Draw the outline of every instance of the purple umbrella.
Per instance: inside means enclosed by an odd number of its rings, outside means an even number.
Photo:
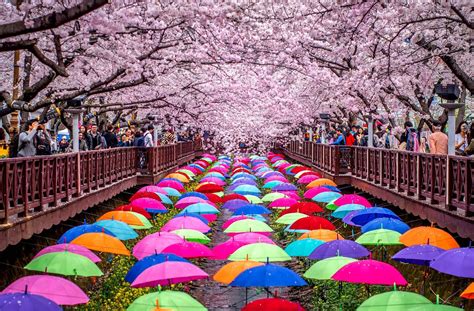
[[[52,301],[42,296],[37,295],[28,293],[27,294],[26,289],[24,293],[12,293],[0,294],[0,310],[5,311],[34,311],[38,310],[45,311],[59,311],[63,309]]]
[[[48,253],[57,252],[61,252],[66,251],[84,256],[88,258],[95,263],[97,263],[101,261],[101,259],[95,254],[87,248],[83,246],[74,244],[64,243],[62,244],[58,244],[50,246],[47,247],[38,252],[34,257],[35,258]]]
[[[446,251],[442,249],[431,245],[415,245],[410,247],[405,248],[396,253],[392,258],[394,260],[406,263],[427,266],[429,266],[431,261]]]
[[[366,248],[359,244],[353,241],[349,240],[334,240],[325,243],[317,247],[307,258],[314,259],[325,259],[331,257],[340,256],[354,258],[360,258],[365,257],[370,255],[370,252]]]
[[[228,210],[234,211],[241,207],[249,204],[249,202],[244,200],[236,199],[235,200],[231,200],[226,202],[222,207],[225,209],[230,209]]]
[[[345,223],[349,225],[354,226],[360,227],[361,226],[357,225],[351,221],[352,217],[356,215],[358,211],[359,210],[355,210],[355,211],[350,212],[341,220]]]
[[[470,247],[463,248],[456,248],[448,250],[444,252],[430,262],[430,267],[440,272],[447,274],[465,278],[474,278],[474,248]]]
[[[292,184],[288,183],[283,183],[285,184],[281,184],[274,187],[273,188],[272,190],[275,191],[296,191],[298,190],[296,186]]]

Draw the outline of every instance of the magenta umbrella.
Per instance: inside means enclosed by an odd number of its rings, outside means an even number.
[[[182,242],[183,238],[175,233],[165,232],[158,232],[149,235],[145,237],[136,244],[133,249],[133,254],[136,258],[140,260],[145,257],[157,254],[162,252],[162,250],[170,245]]]
[[[174,218],[170,219],[161,229],[161,231],[167,232],[176,230],[181,229],[190,229],[199,231],[203,233],[209,232],[212,229],[202,221],[197,218],[188,216],[181,216]]]
[[[397,269],[389,264],[379,261],[370,259],[366,260],[362,260],[350,263],[339,269],[332,277],[332,279],[343,282],[354,283],[378,285],[386,285],[390,286],[394,285],[404,286],[408,284],[405,279]]]
[[[300,184],[308,184],[315,180],[321,178],[316,175],[306,175],[304,176],[303,176],[299,179],[298,179],[297,183]]]
[[[237,221],[242,220],[248,219],[252,219],[253,218],[248,216],[242,215],[238,216],[237,216],[229,218],[229,219],[222,224],[221,228],[224,230],[228,228],[231,224]]]
[[[372,205],[368,200],[363,197],[359,195],[353,194],[347,194],[342,196],[333,202],[336,206],[341,206],[347,204],[358,204],[363,205],[363,206],[368,208],[372,207]]]
[[[215,222],[213,221],[217,220],[217,214],[201,214],[201,216],[205,218],[208,222]]]
[[[137,276],[131,285],[133,287],[155,287],[159,285],[169,285],[178,283],[189,282],[195,280],[208,278],[209,275],[194,264],[188,262],[172,261],[165,261],[165,262],[151,266]]]
[[[162,250],[163,253],[170,253],[185,258],[193,258],[208,257],[212,257],[213,253],[211,249],[201,243],[185,241],[180,241],[182,242],[170,245]]]
[[[320,186],[322,187],[317,187],[307,190],[304,194],[304,198],[309,199],[311,199],[318,194],[323,192],[332,191],[325,187]]]
[[[34,257],[35,258],[48,253],[57,252],[61,252],[66,251],[87,257],[88,258],[95,263],[97,263],[101,261],[101,260],[97,255],[87,248],[83,246],[74,244],[66,243],[61,243],[63,244],[58,244],[46,247],[37,253]]]
[[[298,202],[293,198],[280,198],[273,201],[273,202],[269,204],[269,207],[274,208],[287,208]]]
[[[297,192],[295,191],[275,191],[281,193],[287,196],[288,197],[293,199],[297,201],[301,199]]]
[[[288,181],[285,177],[277,175],[276,175],[268,177],[264,181],[264,183],[267,183],[271,181],[281,181],[287,183]]]
[[[216,184],[220,186],[222,186],[226,185],[226,182],[216,177],[205,177],[207,178],[203,178],[200,182],[208,182]]]
[[[145,186],[139,189],[138,192],[151,192],[160,193],[166,195],[167,195],[167,192],[160,187],[152,185],[148,186]]]
[[[246,245],[251,244],[251,243],[244,241],[238,241],[231,239],[230,239],[225,242],[219,244],[212,249],[213,255],[210,259],[219,260],[227,260],[228,257],[234,252],[241,247]]]
[[[131,206],[136,207],[143,208],[147,210],[167,211],[166,207],[158,200],[144,197],[145,198],[139,198],[132,201],[130,203]]]
[[[228,240],[232,240],[246,242],[249,244],[255,243],[259,243],[276,244],[267,236],[259,233],[251,232],[247,232],[245,233],[241,233],[233,235],[234,236]]]
[[[89,297],[74,283],[64,278],[48,275],[33,275],[29,276],[26,276],[16,280],[3,290],[1,294],[12,293],[22,293],[27,292],[30,294],[34,294],[42,296],[54,302],[59,305],[72,305],[85,304],[89,301]]]
[[[173,180],[162,180],[164,181],[160,181],[157,185],[159,187],[168,187],[173,188],[181,192],[184,192],[184,186],[178,182]]]
[[[211,204],[209,201],[201,198],[192,196],[193,197],[186,197],[179,200],[178,200],[174,206],[179,209],[183,209],[190,205],[198,203],[206,203]]]

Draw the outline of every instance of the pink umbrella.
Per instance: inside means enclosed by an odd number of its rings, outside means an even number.
[[[207,203],[212,205],[209,201],[198,197],[194,197],[186,197],[179,200],[178,200],[174,206],[179,209],[183,209],[190,205],[197,203]]]
[[[66,243],[61,243],[63,244],[58,244],[46,247],[39,251],[34,257],[35,258],[48,253],[57,252],[61,252],[66,251],[84,256],[88,258],[95,263],[97,263],[101,261],[101,260],[97,255],[87,248],[83,246],[79,245]]]
[[[139,198],[130,202],[130,206],[137,207],[147,209],[163,211],[167,211],[166,207],[159,201],[151,198]]]
[[[269,204],[269,207],[274,208],[287,208],[294,204],[298,202],[298,201],[293,198],[280,198],[275,200]]]
[[[265,179],[264,183],[267,183],[271,181],[281,181],[287,183],[288,183],[288,181],[285,177],[277,175],[272,175],[274,176],[271,176],[266,179]]]
[[[163,253],[170,253],[185,258],[189,258],[210,257],[214,255],[211,249],[201,243],[185,241],[181,241],[180,243],[173,244],[169,246],[162,250]]]
[[[304,198],[311,199],[318,194],[323,192],[332,191],[327,188],[323,187],[316,187],[311,189],[310,189],[305,192],[304,194]]]
[[[227,173],[227,169],[223,167],[215,167],[211,169],[210,168],[209,172],[218,172],[222,174],[226,174]]]
[[[34,294],[39,295],[51,300],[59,305],[72,305],[85,304],[89,301],[89,297],[74,283],[64,278],[48,275],[33,275],[29,276],[26,276],[16,280],[3,290],[1,294],[12,293],[24,293],[25,291],[29,294]]]
[[[153,192],[160,193],[166,195],[167,195],[167,192],[160,187],[152,185],[148,186],[145,186],[139,189],[138,192]]]
[[[217,214],[201,214],[201,216],[205,218],[207,220],[209,221],[207,222],[213,222],[217,220]]]
[[[260,243],[275,244],[268,236],[258,233],[250,232],[246,232],[248,233],[240,233],[235,235],[231,238],[228,240],[233,240],[237,241],[246,242],[249,244],[254,243]]]
[[[168,187],[173,188],[181,192],[183,192],[185,191],[184,186],[180,183],[176,181],[172,180],[163,180],[158,183],[157,186],[162,187]]]
[[[222,186],[227,185],[225,184],[227,183],[222,180],[216,177],[205,177],[207,178],[203,178],[200,182],[209,182],[214,183],[220,186]]]
[[[288,197],[298,201],[299,200],[301,199],[297,192],[295,191],[275,191],[281,193],[287,196]]]
[[[227,241],[220,244],[216,246],[212,249],[213,254],[215,254],[209,259],[220,260],[227,260],[228,257],[239,248],[246,245],[250,244],[252,244],[244,241],[238,241],[231,239],[227,240]]]
[[[202,174],[200,173],[202,172],[198,169],[194,167],[190,166],[185,166],[180,169],[183,169],[188,170],[192,172],[196,175]]]
[[[168,285],[202,279],[208,278],[208,274],[192,263],[175,261],[165,261],[165,262],[151,266],[137,276],[131,285],[133,287],[155,287],[159,285]]]
[[[309,184],[311,182],[320,178],[316,175],[304,175],[306,176],[302,176],[297,182],[299,184]]]
[[[170,245],[182,242],[183,238],[176,234],[168,232],[156,232],[158,233],[151,234],[145,237],[136,244],[133,249],[133,254],[137,259],[141,260],[142,258],[162,252],[162,250]]]
[[[226,228],[228,227],[233,223],[240,220],[251,219],[253,218],[248,216],[242,215],[234,217],[233,217],[229,219],[225,222],[221,225],[222,230],[228,229]]]
[[[212,229],[202,221],[197,218],[188,216],[182,216],[170,219],[160,230],[167,232],[176,230],[181,229],[190,229],[199,231],[203,233],[209,232]]]
[[[405,279],[397,269],[389,264],[379,261],[370,259],[368,260],[362,260],[350,263],[339,269],[332,277],[334,280],[352,283],[370,284],[379,285],[394,285],[404,286],[408,284]]]
[[[347,204],[359,204],[364,206],[368,208],[372,207],[372,206],[368,200],[363,197],[359,195],[353,194],[345,194],[333,202],[337,206],[341,206]]]

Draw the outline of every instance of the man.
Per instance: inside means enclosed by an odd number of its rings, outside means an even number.
[[[103,136],[106,142],[108,148],[113,148],[117,147],[118,143],[118,140],[116,135],[114,131],[114,128],[112,124],[109,124],[107,127],[107,131],[105,132]]]
[[[338,128],[337,127],[335,136],[336,140],[330,145],[346,145],[346,140],[343,134],[343,130],[340,128]]]
[[[106,148],[106,143],[102,136],[98,131],[98,128],[96,124],[93,124],[91,128],[90,137],[90,141],[89,150],[98,150],[102,148]]]
[[[433,132],[429,137],[429,141],[430,153],[435,154],[442,154],[446,155],[448,152],[448,137],[445,133],[441,132],[441,126],[440,122],[435,121],[434,123],[433,121]]]
[[[25,125],[26,131],[21,132],[19,135],[18,146],[18,157],[28,157],[36,155],[36,147],[34,143],[34,138],[37,132],[38,124],[37,120],[29,120]]]
[[[144,134],[144,143],[145,147],[152,147],[154,146],[153,139],[153,134],[154,128],[152,124],[148,125],[147,130]]]
[[[48,132],[45,128],[44,125],[38,125],[37,132],[35,136],[34,141],[36,148],[36,155],[51,155],[52,153],[51,142],[51,138]]]
[[[414,127],[413,123],[410,121],[406,121],[404,125],[406,131],[402,134],[401,138],[401,142],[405,142],[406,144],[405,150],[410,151],[418,152],[419,146],[418,135],[417,131]]]

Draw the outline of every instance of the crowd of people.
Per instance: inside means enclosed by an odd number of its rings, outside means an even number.
[[[420,130],[414,127],[414,124],[410,121],[404,122],[404,129],[402,133],[395,133],[390,124],[385,124],[378,122],[374,123],[373,147],[391,149],[397,149],[417,152],[437,154],[448,154],[448,135],[442,131],[442,124],[438,122],[433,122],[431,128],[424,127]],[[369,135],[367,126],[356,125],[346,126],[337,126],[331,125],[326,128],[326,126],[318,126],[304,133],[304,140],[325,144],[355,146],[369,146]],[[455,137],[455,150],[457,155],[474,156],[474,122],[469,126],[467,122],[463,121],[457,126]]]
[[[199,139],[199,133],[194,133],[189,129],[177,133],[171,128],[167,128],[157,133],[158,140],[155,142],[154,125],[148,125],[141,128],[133,128],[129,127],[123,128],[110,124],[106,126],[105,130],[101,131],[95,123],[88,125],[81,125],[79,131],[79,151],[97,150],[110,148],[123,147],[151,147],[159,145],[163,145]],[[9,157],[28,157],[38,155],[47,155],[71,152],[73,147],[73,143],[69,135],[52,135],[48,129],[33,118],[25,123],[21,132],[10,140],[9,149]]]

